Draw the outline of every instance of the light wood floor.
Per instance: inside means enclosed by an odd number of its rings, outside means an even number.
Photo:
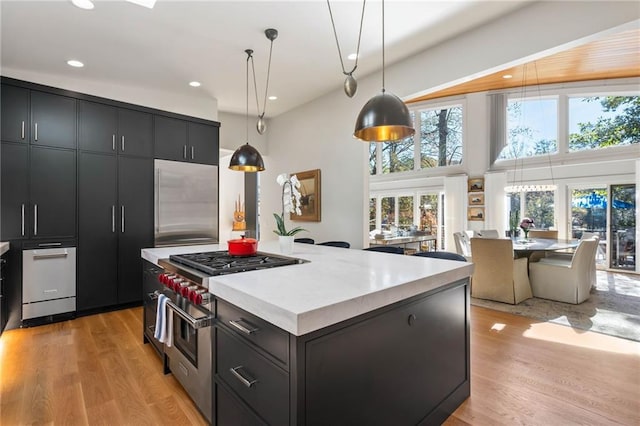
[[[161,363],[151,347],[142,344],[141,307],[32,328],[6,331],[0,339],[0,425],[42,424],[93,425],[198,425],[206,423],[172,375],[163,376]],[[610,425],[640,425],[640,343],[589,332],[576,331],[571,328],[471,306],[472,329],[471,342],[472,396],[446,421],[446,425]]]

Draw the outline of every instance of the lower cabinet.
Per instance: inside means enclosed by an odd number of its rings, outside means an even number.
[[[151,159],[79,152],[79,226],[77,307],[78,311],[140,301],[142,296],[142,269],[140,250],[153,244],[153,167]]]
[[[468,280],[463,280],[426,294],[417,296],[303,336],[288,335],[290,339],[283,341],[279,335],[284,332],[263,320],[222,300],[217,300],[215,383],[217,425],[259,424],[288,425],[330,425],[345,424],[390,425],[440,424],[470,395],[469,332],[469,299]],[[285,361],[273,355],[283,349],[290,353]]]

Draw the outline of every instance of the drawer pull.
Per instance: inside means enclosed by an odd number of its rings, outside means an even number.
[[[245,375],[241,374],[239,370],[243,369],[243,366],[238,366],[234,368],[230,368],[230,372],[243,384],[247,387],[250,388],[255,384],[259,381],[258,380],[253,378],[245,373]]]
[[[260,330],[259,329],[243,319],[240,319],[235,321],[233,320],[228,320],[231,325],[245,334],[250,335],[255,333]],[[244,323],[245,325],[241,324]]]
[[[43,290],[43,293],[47,294],[48,293],[57,293],[58,291],[58,289],[50,289],[46,290]]]

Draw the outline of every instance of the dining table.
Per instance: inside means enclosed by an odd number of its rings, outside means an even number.
[[[525,257],[530,259],[532,254],[535,252],[549,252],[561,250],[568,250],[575,249],[581,240],[575,239],[568,240],[564,239],[554,239],[528,238],[524,239],[519,237],[512,238],[514,254],[516,258],[520,258]]]

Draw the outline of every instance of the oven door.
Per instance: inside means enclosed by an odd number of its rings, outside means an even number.
[[[184,298],[178,296],[177,298],[166,302],[173,315],[173,345],[168,347],[165,343],[165,353],[168,358],[169,369],[182,385],[205,417],[211,423],[213,418],[212,377],[212,371],[213,349],[212,345],[213,327],[213,314],[203,307],[194,305]]]

